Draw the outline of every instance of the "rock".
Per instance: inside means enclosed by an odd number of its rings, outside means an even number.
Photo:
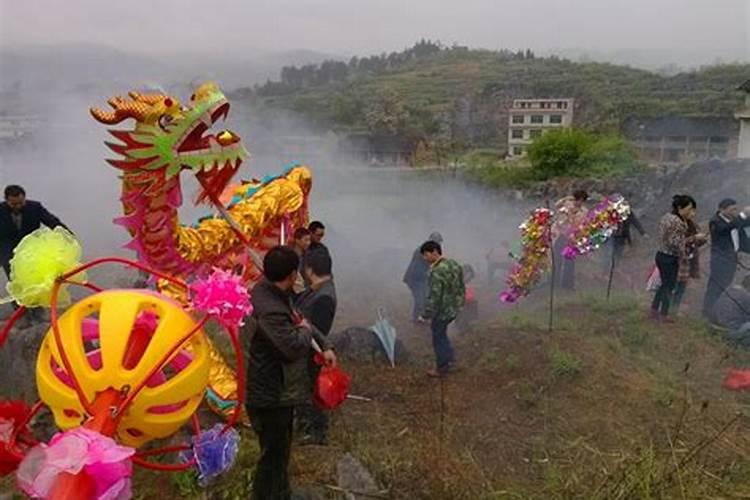
[[[385,363],[389,363],[384,349],[379,339],[376,334],[367,328],[355,327],[351,327],[333,334],[328,338],[333,344],[338,355],[352,360],[369,362],[378,361]],[[402,364],[408,362],[408,354],[403,345],[400,339],[397,338],[395,346],[395,358],[396,364]]]
[[[32,401],[37,399],[35,383],[35,368],[38,351],[42,341],[49,327],[47,322],[33,322],[27,327],[22,329],[17,326],[14,327],[0,353],[0,380],[11,382],[0,385],[0,397],[11,399],[24,399],[28,401]]]
[[[342,496],[347,500],[366,500],[372,498],[366,495],[377,495],[380,490],[377,483],[372,475],[362,463],[348,452],[341,458],[337,464],[337,482],[339,487],[346,491]]]
[[[316,489],[306,488],[300,488],[294,490],[291,495],[291,500],[326,500],[327,497],[325,493]]]
[[[1,305],[0,306],[0,321],[4,321],[10,318],[11,315],[13,314],[14,310],[11,304],[3,304]]]

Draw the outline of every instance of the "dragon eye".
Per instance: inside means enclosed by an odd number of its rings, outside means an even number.
[[[159,117],[159,118],[158,122],[160,127],[165,131],[166,131],[166,127],[172,122],[173,118],[170,114],[164,114]]]

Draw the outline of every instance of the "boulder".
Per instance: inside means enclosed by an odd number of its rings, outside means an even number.
[[[376,481],[372,475],[362,463],[350,453],[346,453],[337,463],[337,482],[340,489],[344,490],[343,497],[347,500],[366,500],[378,495],[381,492]]]
[[[351,327],[341,331],[330,335],[329,339],[333,344],[337,354],[345,358],[357,361],[389,363],[384,349],[379,339],[375,333],[369,329],[358,327]],[[401,340],[397,338],[395,348],[395,360],[396,364],[402,364],[408,362],[408,354]]]

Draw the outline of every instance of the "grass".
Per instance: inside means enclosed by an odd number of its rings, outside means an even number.
[[[591,296],[562,300],[556,312],[556,328],[547,332],[543,298],[531,296],[511,313],[489,318],[472,332],[456,337],[455,347],[464,368],[440,384],[424,376],[422,366],[404,365],[391,369],[379,364],[344,361],[344,367],[354,375],[352,393],[372,398],[371,402],[350,401],[332,415],[331,446],[294,448],[291,471],[295,484],[331,495],[330,485],[336,485],[336,463],[346,452],[356,456],[375,477],[389,499],[507,499],[556,500],[584,498],[594,500],[747,498],[750,494],[750,398],[720,389],[723,372],[729,366],[750,366],[750,355],[728,348],[709,334],[701,321],[686,321],[678,326],[656,326],[646,321],[638,300],[615,297],[609,302]],[[235,467],[204,490],[191,472],[173,475],[137,470],[134,482],[135,498],[232,499],[247,498],[258,450],[253,432],[242,428],[242,443]],[[429,343],[422,330],[409,331],[407,316],[392,319],[414,359],[429,363]],[[0,492],[12,488],[12,477],[0,482]]]
[[[548,354],[550,371],[553,377],[557,379],[576,376],[582,371],[583,365],[582,361],[577,356],[572,353],[561,350],[555,347],[553,347]]]

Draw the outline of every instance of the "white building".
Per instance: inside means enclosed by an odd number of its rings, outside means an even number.
[[[745,107],[734,115],[740,122],[740,126],[738,146],[738,150],[737,154],[738,158],[750,158],[750,79],[740,86],[738,90],[744,91],[747,94],[745,100]]]
[[[527,147],[535,138],[540,136],[547,130],[571,127],[573,118],[574,99],[570,98],[562,99],[515,99],[509,111],[508,144],[508,154],[512,157],[525,156]]]

